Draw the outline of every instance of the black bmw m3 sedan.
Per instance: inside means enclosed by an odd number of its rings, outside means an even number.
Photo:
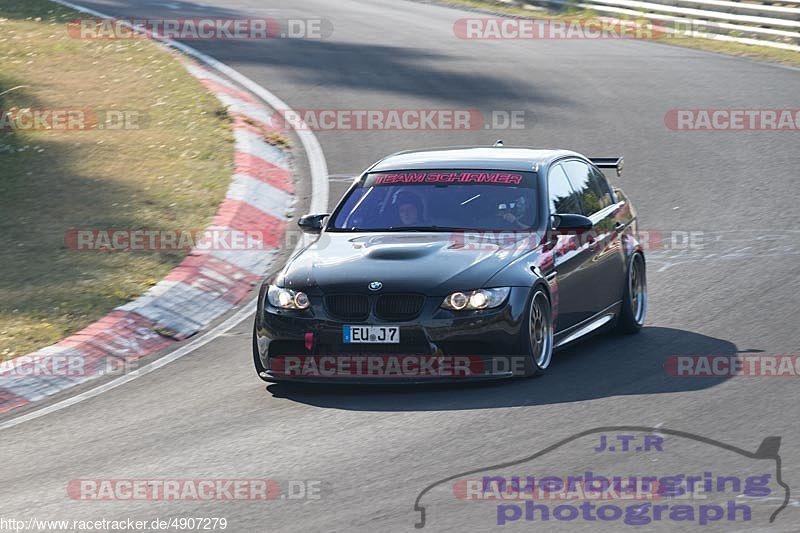
[[[575,152],[498,146],[440,149],[398,153],[383,159],[358,176],[332,213],[305,215],[299,221],[300,228],[314,237],[289,260],[281,272],[261,286],[253,338],[254,363],[259,376],[266,381],[411,382],[458,379],[479,379],[540,375],[550,367],[554,349],[599,330],[638,333],[645,319],[647,300],[644,250],[637,238],[637,213],[621,189],[610,186],[601,168],[622,170],[622,158],[587,158]]]

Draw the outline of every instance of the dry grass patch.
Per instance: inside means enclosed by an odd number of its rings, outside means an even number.
[[[70,39],[66,24],[82,15],[44,0],[0,0],[0,94],[0,109],[89,109],[103,116],[108,112],[124,112],[138,120],[138,128],[116,130],[96,129],[77,131],[0,131],[0,345],[0,360],[27,353],[56,341],[98,319],[112,309],[140,295],[181,261],[183,253],[138,253],[80,252],[68,249],[63,238],[70,228],[204,228],[210,221],[227,189],[233,166],[233,148],[229,117],[221,105],[169,52],[146,40],[94,41]]]

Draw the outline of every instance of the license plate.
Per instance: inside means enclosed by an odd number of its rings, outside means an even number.
[[[345,344],[356,343],[399,343],[399,326],[352,326],[348,325],[343,327],[343,341]]]

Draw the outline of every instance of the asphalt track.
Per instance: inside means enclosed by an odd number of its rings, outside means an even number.
[[[783,480],[800,491],[800,437],[797,378],[670,378],[662,367],[668,356],[736,353],[797,354],[800,282],[798,222],[798,132],[681,132],[668,130],[662,118],[672,108],[797,108],[800,73],[796,70],[642,41],[466,41],[453,37],[453,24],[465,11],[408,1],[206,0],[202,2],[107,0],[80,3],[119,17],[323,17],[335,28],[330,39],[191,42],[193,46],[265,86],[295,109],[469,108],[525,111],[525,129],[502,131],[342,131],[318,133],[331,175],[350,175],[395,150],[445,145],[488,144],[500,136],[509,144],[570,148],[589,155],[625,155],[626,173],[617,181],[637,204],[645,230],[702,232],[707,247],[686,252],[653,251],[649,265],[650,308],[646,329],[634,337],[598,336],[557,354],[549,374],[541,379],[478,385],[375,390],[265,386],[252,372],[249,319],[180,360],[97,397],[2,431],[0,517],[60,519],[226,517],[231,531],[399,531],[412,529],[419,516],[412,507],[419,492],[436,481],[484,466],[522,458],[578,432],[602,426],[645,426],[681,430],[755,452],[765,437],[780,436]],[[76,501],[66,493],[70,479],[181,479],[256,478],[321,481],[322,498],[300,502]],[[716,523],[696,528],[705,531],[798,531],[800,511],[795,494],[775,522]],[[542,458],[535,468],[553,472],[579,464],[610,472],[620,459],[575,448],[571,456]],[[717,451],[700,447],[693,457],[667,450],[657,456],[659,467],[678,472],[720,458]],[[490,530],[446,503],[435,521],[430,509],[428,530]],[[617,521],[547,525],[544,530],[620,530]],[[725,468],[748,470],[753,460],[734,453]],[[331,179],[331,203],[343,193],[345,182]],[[774,510],[783,494],[759,503]],[[670,530],[675,524],[650,524],[651,529]]]

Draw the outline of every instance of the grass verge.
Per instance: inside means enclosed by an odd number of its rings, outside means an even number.
[[[97,128],[70,131],[0,128],[0,361],[51,344],[93,322],[117,306],[140,295],[179,263],[185,253],[78,252],[66,247],[65,234],[72,228],[203,228],[210,222],[228,187],[233,166],[233,141],[228,114],[219,102],[172,55],[147,40],[80,40],[69,37],[66,23],[83,15],[44,0],[0,0],[0,110],[45,109],[90,110],[99,117],[125,116],[127,120],[121,129]]]

